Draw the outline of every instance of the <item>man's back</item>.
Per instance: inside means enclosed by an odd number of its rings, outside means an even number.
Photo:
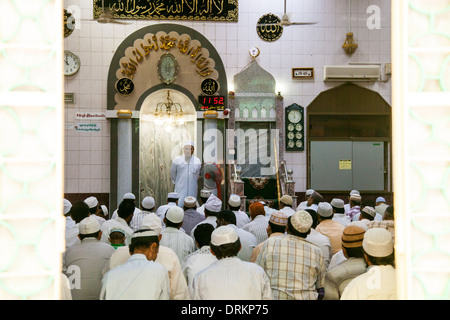
[[[317,299],[318,295],[317,290],[324,286],[324,282],[326,270],[322,253],[319,247],[299,237],[291,235],[282,235],[284,236],[271,237],[264,243],[260,253],[255,263],[261,266],[268,274],[271,281],[272,293],[274,299],[285,300],[298,300]]]
[[[195,244],[193,239],[188,235],[184,232],[172,227],[168,227],[161,231],[162,239],[161,237],[160,245],[168,247],[172,249],[177,255],[179,259],[181,265],[184,261],[184,260],[188,255],[196,250]]]
[[[102,279],[103,275],[102,271],[107,265],[111,256],[115,251],[113,247],[94,238],[85,238],[78,244],[68,249],[65,253],[65,263],[66,275],[72,279],[72,289],[71,291],[73,300],[98,300],[100,292]]]

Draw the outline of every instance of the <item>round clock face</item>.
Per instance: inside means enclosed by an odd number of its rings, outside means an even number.
[[[81,65],[79,57],[74,53],[68,50],[67,49],[64,53],[64,73],[67,77],[68,76],[76,74],[79,70]]]
[[[251,48],[249,52],[252,57],[255,58],[258,56],[259,56],[260,52],[259,48],[255,47]]]
[[[294,133],[293,132],[289,132],[288,134],[288,138],[290,139],[294,139]]]
[[[301,148],[303,144],[302,145],[302,141],[296,141],[296,147]]]
[[[301,119],[301,114],[299,110],[293,110],[288,113],[288,120],[292,123],[298,123]]]
[[[295,128],[297,131],[301,131],[303,128],[301,124],[297,124],[295,127]]]
[[[288,131],[293,131],[294,129],[294,125],[293,124],[289,124],[288,127]]]
[[[293,148],[294,146],[294,141],[293,140],[289,140],[288,143],[288,147]]]
[[[299,132],[297,132],[295,136],[297,140],[298,139],[301,139],[302,138],[302,134]]]
[[[170,84],[170,83],[174,82],[177,77],[178,69],[178,64],[175,58],[172,54],[167,53],[162,55],[158,63],[158,73],[161,80],[163,82],[166,84]]]

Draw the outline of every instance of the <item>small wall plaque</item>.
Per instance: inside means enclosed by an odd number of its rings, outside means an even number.
[[[314,79],[314,68],[292,68],[292,78],[295,79]]]
[[[75,94],[73,93],[65,93],[64,95],[64,99],[66,104],[74,104],[75,102]]]

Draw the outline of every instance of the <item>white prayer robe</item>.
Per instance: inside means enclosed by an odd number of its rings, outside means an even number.
[[[197,184],[200,173],[201,165],[200,159],[192,155],[188,161],[186,161],[186,156],[182,155],[176,157],[173,159],[170,171],[170,177],[174,185],[175,185],[174,192],[178,193],[179,197],[178,206],[183,207],[185,197],[190,196],[197,198]]]
[[[168,300],[170,296],[169,278],[167,269],[157,262],[147,260],[146,256],[142,254],[133,254],[125,264],[116,267],[104,275],[102,282],[102,287],[100,295],[100,300]]]

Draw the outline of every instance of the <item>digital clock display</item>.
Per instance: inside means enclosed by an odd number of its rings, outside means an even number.
[[[201,110],[218,110],[220,111],[225,109],[225,100],[224,96],[199,96],[199,102],[201,106]]]

